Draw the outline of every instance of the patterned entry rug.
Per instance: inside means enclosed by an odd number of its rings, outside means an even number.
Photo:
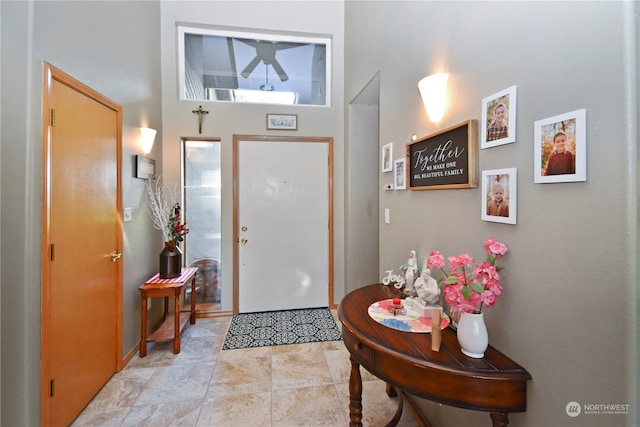
[[[267,312],[245,313],[236,315],[232,318],[222,350],[304,343],[342,340],[342,336],[331,313],[328,308],[315,308],[311,309],[303,309]]]

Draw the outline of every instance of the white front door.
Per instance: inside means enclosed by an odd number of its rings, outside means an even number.
[[[298,140],[271,138],[253,139],[249,138],[235,140],[237,153],[237,208],[236,253],[238,288],[238,312],[256,312],[287,309],[326,307],[329,302],[329,230],[330,170],[329,166],[330,140]]]

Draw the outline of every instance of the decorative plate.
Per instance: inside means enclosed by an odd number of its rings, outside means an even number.
[[[396,308],[393,299],[386,299],[371,304],[368,309],[368,313],[370,317],[379,323],[390,328],[402,331],[420,333],[430,333],[432,328],[431,324],[432,318],[421,316],[411,308],[404,305],[404,300],[400,300],[403,304],[402,309]],[[442,330],[447,327],[450,321],[448,316],[442,312],[441,324],[440,326]]]

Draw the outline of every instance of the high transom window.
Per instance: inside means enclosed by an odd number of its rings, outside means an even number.
[[[324,36],[281,34],[271,34],[254,32],[206,29],[193,27],[178,26],[178,34],[180,99],[277,104],[292,104],[330,106],[330,76],[331,38]]]

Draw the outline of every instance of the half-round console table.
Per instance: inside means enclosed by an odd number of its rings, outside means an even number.
[[[532,377],[525,369],[491,346],[485,352],[484,359],[469,358],[461,352],[455,332],[449,329],[443,330],[440,351],[431,351],[431,334],[398,331],[378,323],[369,316],[368,307],[375,302],[400,296],[400,292],[393,287],[376,284],[357,289],[345,296],[339,305],[338,314],[342,324],[343,341],[350,353],[351,367],[349,383],[350,403],[349,402],[350,426],[362,426],[362,384],[360,366],[387,383],[387,395],[394,396],[400,394],[398,411],[388,425],[395,425],[400,418],[404,402],[424,426],[430,426],[428,419],[420,411],[411,396],[415,396],[447,405],[474,410],[489,412],[494,427],[508,426],[508,413],[526,411],[526,400],[527,382]]]

